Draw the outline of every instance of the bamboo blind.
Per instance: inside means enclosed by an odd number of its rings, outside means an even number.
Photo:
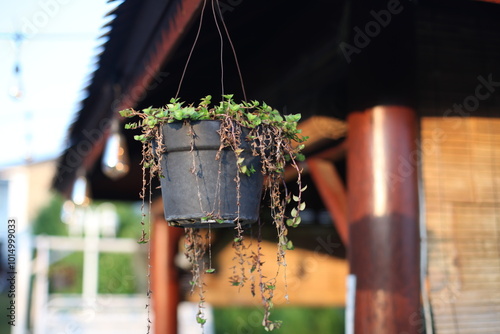
[[[440,118],[431,117],[422,119],[421,145],[428,245],[428,287],[432,310],[435,334],[465,334],[500,333],[500,119],[484,118]]]

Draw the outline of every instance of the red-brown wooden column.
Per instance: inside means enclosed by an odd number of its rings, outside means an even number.
[[[355,304],[355,334],[414,334],[421,333],[422,323],[420,319],[419,232],[419,213],[417,187],[417,173],[414,161],[417,152],[416,141],[416,130],[417,120],[413,109],[399,106],[378,106],[364,111],[351,113],[348,118],[349,129],[347,159],[348,176],[349,236],[349,259],[351,273],[355,275],[357,280]]]
[[[155,334],[177,334],[177,309],[180,299],[180,293],[178,277],[178,272],[174,262],[178,249],[178,245],[179,239],[183,231],[181,228],[169,227],[164,218],[161,200],[158,200],[153,207],[153,229],[151,237],[151,282],[152,300],[154,316],[152,325]]]

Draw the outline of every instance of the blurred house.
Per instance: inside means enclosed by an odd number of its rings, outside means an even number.
[[[32,253],[32,223],[38,212],[48,201],[50,197],[51,182],[56,171],[56,161],[48,160],[30,164],[7,167],[0,171],[0,193],[1,197],[0,216],[3,222],[0,226],[1,261],[3,265],[7,263],[7,240],[8,236],[7,223],[8,218],[15,220],[15,243],[16,289],[15,293],[16,301],[16,326],[11,327],[11,334],[24,334],[29,320],[29,295],[32,270],[31,263]],[[5,282],[2,276],[2,285]]]
[[[359,0],[303,2],[257,1],[218,1],[243,73],[247,96],[267,103],[287,113],[303,113],[303,134],[312,134],[306,149],[306,171],[312,220],[297,230],[299,254],[290,266],[297,284],[307,284],[307,295],[296,298],[302,305],[345,303],[345,291],[338,279],[351,275],[350,301],[344,306],[354,314],[346,319],[347,330],[357,333],[496,333],[500,325],[500,121],[500,5],[492,1],[365,1]],[[140,145],[133,140],[133,132],[124,132],[130,156],[130,169],[125,177],[115,180],[106,176],[101,169],[103,150],[111,132],[110,123],[121,121],[116,112],[121,109],[164,105],[176,92],[185,73],[180,95],[184,101],[195,101],[208,94],[220,96],[220,38],[210,10],[204,11],[204,23],[198,36],[203,0],[151,1],[125,0],[114,12],[98,64],[78,118],[70,131],[71,145],[60,160],[53,187],[69,198],[76,178],[86,174],[95,198],[136,200],[141,186]],[[178,251],[179,230],[165,226],[160,207],[155,211],[152,260],[154,268],[156,333],[176,333],[176,313],[181,285],[176,279],[178,271],[174,259]],[[240,100],[243,96],[228,37],[223,35],[225,86]],[[327,254],[320,270],[306,272],[298,270],[319,251]],[[211,300],[225,305],[245,302],[232,297]],[[320,217],[326,210],[334,224],[322,225]],[[227,251],[222,246],[217,253],[222,262]],[[310,273],[318,281],[308,281]],[[191,59],[184,74],[187,57]]]

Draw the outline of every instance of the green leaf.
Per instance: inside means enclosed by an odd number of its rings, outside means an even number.
[[[127,129],[135,129],[139,126],[138,125],[135,121],[134,123],[129,123],[125,124],[124,128]]]
[[[212,97],[211,95],[207,95],[207,96],[201,99],[200,105],[202,105],[206,106],[210,105]]]
[[[207,108],[204,107],[199,110],[199,115],[198,119],[200,120],[204,120],[209,118],[209,112]]]
[[[205,319],[201,316],[197,316],[196,319],[197,323],[202,324],[200,325],[204,325],[205,324],[207,320]]]
[[[164,118],[168,116],[168,114],[166,110],[163,110],[159,111],[157,115],[155,116],[159,118]]]
[[[176,120],[182,120],[184,118],[184,114],[182,110],[179,109],[174,111],[173,115]]]
[[[295,218],[292,227],[296,228],[301,222],[301,217],[299,216]]]
[[[194,111],[190,116],[191,119],[194,120],[199,120],[200,116],[200,113],[196,111]]]
[[[240,172],[249,176],[249,174],[250,174],[248,169],[247,166],[243,166],[240,168]]]
[[[293,226],[295,224],[294,219],[290,219],[292,218],[286,220],[287,227],[288,226]]]
[[[249,113],[246,115],[248,120],[251,122],[258,117],[257,116],[257,115],[250,113]]]
[[[295,202],[299,202],[300,199],[299,196],[293,195],[293,199]]]
[[[209,268],[211,269],[207,269],[205,272],[209,274],[211,274],[215,272],[215,269],[213,268]]]
[[[306,203],[304,202],[302,202],[299,207],[299,210],[302,211],[306,208]]]
[[[182,109],[184,113],[183,117],[186,118],[190,118],[195,112],[195,108],[193,107],[187,107]]]
[[[301,114],[288,114],[290,115],[285,115],[285,120],[288,122],[294,122],[294,123],[298,122],[301,118]]]
[[[142,110],[143,113],[148,115],[152,114],[152,109],[153,109],[151,105],[150,107],[143,109]]]
[[[286,249],[289,250],[294,250],[294,246],[291,240],[289,240],[286,245]]]
[[[125,109],[120,111],[119,110],[119,114],[123,117],[132,117],[133,115],[133,109]]]
[[[296,160],[301,161],[305,161],[306,158],[304,154],[299,153],[297,154],[296,155]]]
[[[152,118],[153,119],[148,119],[147,123],[150,128],[151,128],[155,127],[158,121],[156,119]]]
[[[295,218],[296,217],[298,216],[298,210],[295,208],[293,208],[291,212],[291,216]]]

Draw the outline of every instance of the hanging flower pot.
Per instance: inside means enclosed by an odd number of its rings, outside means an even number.
[[[243,127],[239,147],[241,151],[237,157],[234,151],[227,147],[220,149],[221,144],[220,131],[221,121],[213,120],[168,123],[162,126],[164,152],[161,161],[161,183],[165,217],[171,226],[194,227],[204,227],[211,223],[213,227],[234,227],[237,220],[243,225],[247,225],[257,221],[259,214],[260,201],[263,183],[263,175],[260,171],[261,167],[260,157],[252,155],[251,143],[248,139],[249,129]],[[258,172],[246,174],[239,172],[237,158],[243,159],[245,165]]]
[[[204,292],[203,273],[213,274],[216,270],[210,267],[203,271],[200,261],[203,256],[205,244],[199,232],[199,227],[232,227],[235,231],[233,242],[235,258],[241,267],[230,279],[232,285],[242,287],[249,281],[261,283],[257,285],[250,284],[251,291],[259,290],[264,306],[263,326],[269,331],[279,327],[282,322],[269,319],[277,278],[263,275],[260,247],[248,258],[242,228],[258,220],[261,195],[264,189],[270,200],[269,206],[273,223],[276,227],[278,244],[276,257],[278,265],[286,266],[285,252],[294,248],[292,241],[287,238],[289,227],[297,227],[301,221],[300,212],[306,208],[301,195],[307,187],[301,185],[301,169],[297,163],[304,158],[301,152],[305,138],[301,136],[297,125],[301,115],[283,115],[266,104],[255,101],[235,103],[232,95],[223,95],[223,100],[218,104],[211,106],[211,97],[207,96],[197,105],[186,105],[175,98],[163,108],[147,108],[140,111],[129,109],[119,112],[124,117],[139,117],[140,121],[127,124],[125,128],[142,130],[142,134],[134,137],[143,144],[143,188],[141,194],[143,201],[147,196],[148,178],[158,175],[160,179],[166,220],[173,226],[185,227],[186,237],[186,254],[193,266],[192,288],[197,287],[200,292],[199,312],[196,319],[202,326],[206,321],[204,314]],[[284,168],[288,164],[297,171],[298,192],[292,194],[286,188],[284,180]],[[243,268],[244,263],[250,263],[252,270],[248,274]],[[147,234],[143,228],[140,242],[147,242]],[[259,278],[248,278],[255,273]],[[285,212],[288,206],[292,207],[289,213]]]
[[[174,98],[163,108],[149,108],[138,111],[128,109],[120,112],[123,117],[139,116],[142,121],[127,124],[125,128],[142,128],[142,134],[134,137],[143,143],[143,168],[150,168],[151,174],[160,176],[166,220],[173,226],[188,227],[222,227],[251,224],[257,220],[264,176],[266,180],[264,185],[270,196],[274,222],[277,227],[296,226],[300,223],[299,213],[304,207],[301,198],[302,187],[299,187],[299,194],[293,196],[282,191],[284,166],[289,163],[300,172],[296,161],[304,158],[300,152],[304,145],[293,146],[292,141],[302,142],[297,125],[301,115],[283,115],[266,104],[255,101],[238,103],[234,102],[231,95],[224,95],[222,102],[210,108],[211,96],[204,97],[197,106],[187,105]],[[292,200],[297,203],[289,218],[285,216],[285,205]]]

